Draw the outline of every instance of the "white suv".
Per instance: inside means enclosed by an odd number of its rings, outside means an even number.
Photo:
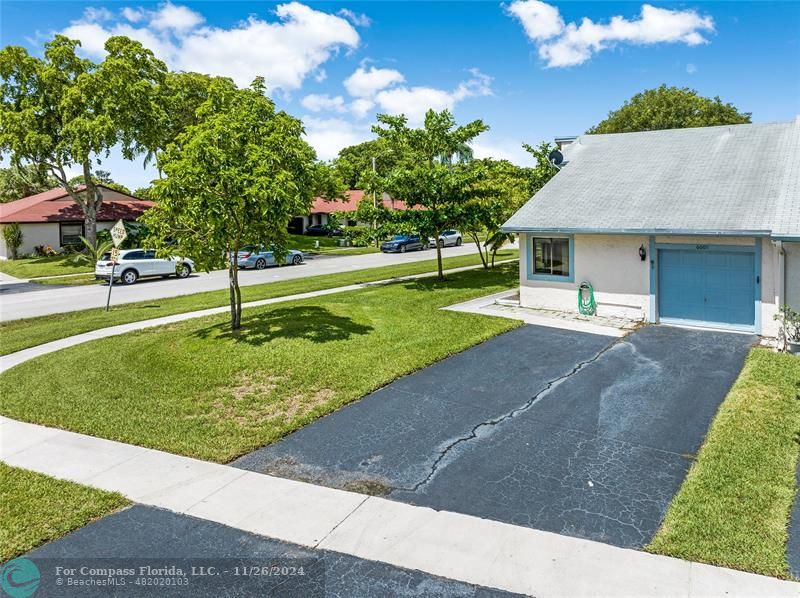
[[[121,251],[119,259],[116,263],[112,262],[110,253],[105,254],[96,262],[95,273],[95,278],[109,280],[113,268],[115,280],[127,285],[135,283],[139,278],[144,277],[160,276],[165,278],[172,275],[182,278],[188,278],[194,267],[194,263],[191,259],[177,257],[157,258],[154,250],[130,249]]]
[[[438,241],[439,247],[454,246],[460,246],[462,243],[462,237],[460,232],[455,230],[445,230],[439,235]],[[437,240],[433,237],[429,237],[429,245],[434,248],[437,244]]]

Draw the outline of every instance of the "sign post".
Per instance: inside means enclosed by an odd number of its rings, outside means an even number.
[[[109,289],[107,299],[106,311],[109,311],[110,305],[111,292],[113,287],[115,267],[120,255],[119,245],[127,238],[127,233],[123,221],[120,219],[111,229],[111,235],[114,246],[111,252],[112,269],[109,281]]]

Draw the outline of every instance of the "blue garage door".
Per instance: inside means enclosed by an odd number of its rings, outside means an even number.
[[[753,327],[755,322],[755,252],[697,248],[699,249],[659,249],[658,275],[659,318],[740,327]]]

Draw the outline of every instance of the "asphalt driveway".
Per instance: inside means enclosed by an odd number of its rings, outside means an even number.
[[[399,380],[273,444],[236,461],[238,467],[331,486],[384,495],[392,499],[630,547],[641,547],[651,539],[682,481],[716,411],[739,372],[754,336],[663,327],[646,327],[620,339],[526,325]]]

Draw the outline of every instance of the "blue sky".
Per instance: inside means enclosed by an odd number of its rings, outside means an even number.
[[[2,1],[2,44],[21,44],[37,55],[55,31],[81,38],[87,55],[100,59],[104,38],[117,32],[132,35],[150,47],[173,68],[231,76],[243,85],[258,73],[264,75],[278,105],[305,121],[309,140],[322,158],[332,158],[341,147],[367,138],[376,112],[404,112],[416,120],[428,106],[452,108],[459,122],[481,117],[492,129],[476,143],[476,153],[527,163],[520,145],[583,132],[636,92],[662,84],[693,87],[703,95],[718,96],[753,114],[754,122],[790,120],[800,113],[800,2],[549,2],[518,0],[507,2],[221,2],[60,2]],[[114,155],[103,164],[117,180],[134,188],[147,183],[153,174]]]

